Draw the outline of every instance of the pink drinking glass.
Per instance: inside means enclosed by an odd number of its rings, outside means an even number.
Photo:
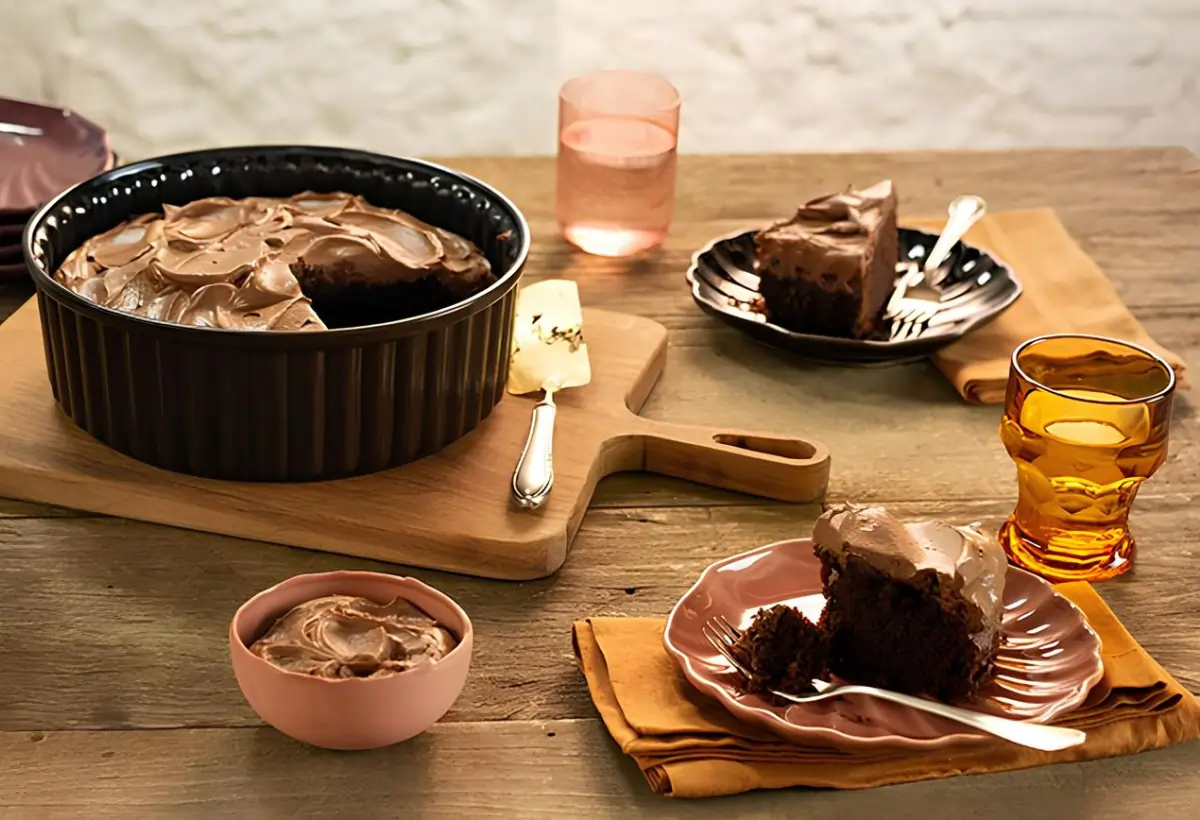
[[[679,93],[665,78],[649,73],[611,69],[568,80],[560,89],[556,212],[564,238],[585,252],[610,257],[628,256],[659,246],[667,233],[674,210],[677,140],[681,102]]]

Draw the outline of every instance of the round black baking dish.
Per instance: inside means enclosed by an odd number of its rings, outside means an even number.
[[[434,453],[475,428],[504,396],[517,283],[529,250],[529,229],[520,211],[499,192],[471,177],[426,162],[338,148],[265,146],[210,150],[154,158],[107,172],[65,191],[32,217],[23,237],[25,260],[36,285],[50,382],[58,405],[79,427],[116,450],[162,468],[211,478],[263,481],[321,480],[379,471]],[[300,332],[230,330],[184,326],[147,319],[100,306],[56,282],[53,275],[68,254],[89,239],[133,217],[207,197],[288,196],[306,191],[357,193],[376,206],[401,210],[473,241],[488,258],[497,281],[466,300],[421,315],[369,325]]]

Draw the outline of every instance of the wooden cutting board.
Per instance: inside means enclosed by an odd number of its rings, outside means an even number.
[[[820,442],[767,434],[712,430],[648,420],[637,415],[663,369],[668,345],[666,329],[652,320],[608,311],[585,310],[585,332],[594,370],[591,385],[559,393],[554,461],[557,483],[546,506],[533,513],[509,505],[510,477],[526,437],[535,398],[506,396],[480,427],[443,451],[412,464],[378,474],[327,482],[286,484],[229,482],[197,478],[151,467],[116,452],[83,433],[57,410],[47,380],[37,307],[31,299],[0,328],[0,495],[215,533],[500,579],[529,579],[547,576],[561,567],[599,479],[619,471],[644,470],[780,500],[811,501],[824,497],[831,458]]]

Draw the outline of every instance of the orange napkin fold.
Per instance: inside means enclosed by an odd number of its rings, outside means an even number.
[[[1156,343],[1126,308],[1105,274],[1079,247],[1051,209],[993,213],[986,216],[972,228],[964,241],[992,252],[1010,265],[1024,290],[1018,300],[995,319],[935,353],[932,359],[965,399],[975,404],[1003,403],[1011,353],[1021,342],[1044,334],[1074,332],[1113,337],[1143,346],[1163,356],[1176,370],[1179,383],[1184,384],[1184,363],[1179,357]],[[938,233],[944,225],[944,218],[903,220],[905,225]]]
[[[1200,704],[1131,637],[1110,609],[1087,583],[1063,583],[1057,589],[1081,608],[1102,640],[1105,674],[1081,707],[1057,722],[1089,732],[1084,745],[1057,752],[1040,752],[997,740],[939,750],[844,750],[796,745],[734,718],[716,701],[703,696],[687,683],[676,663],[662,645],[663,620],[643,618],[593,618],[573,624],[575,651],[599,714],[624,753],[632,756],[654,791],[674,797],[701,797],[734,794],[756,789],[801,786],[852,789],[1133,754],[1200,737]]]

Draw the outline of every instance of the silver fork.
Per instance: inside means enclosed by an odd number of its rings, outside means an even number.
[[[906,341],[917,337],[921,331],[941,308],[941,303],[918,298],[911,298],[901,297],[896,302],[891,319],[891,325],[888,340],[897,342]]]
[[[885,318],[891,320],[890,341],[903,341],[916,337],[945,301],[954,299],[970,290],[973,285],[970,281],[965,281],[944,290],[939,287],[946,275],[943,266],[951,251],[967,232],[986,212],[986,203],[980,196],[966,195],[955,198],[948,207],[948,219],[934,246],[920,267],[911,262],[907,273],[897,281],[896,288],[885,312]]]
[[[849,684],[836,685],[815,678],[811,683],[817,691],[813,694],[795,695],[769,689],[771,694],[794,703],[802,704],[850,694],[868,695],[952,720],[1020,745],[1044,751],[1055,751],[1082,744],[1086,739],[1086,734],[1079,730],[1014,720],[977,712],[918,697],[873,687]],[[749,678],[749,672],[732,650],[742,634],[724,618],[718,616],[707,621],[702,628],[703,634],[716,651],[744,678]]]
[[[947,298],[940,303],[924,302],[910,302],[900,297],[893,304],[893,316],[889,339],[893,341],[904,341],[922,336],[929,327],[947,325],[965,319],[977,310],[978,303],[987,301],[991,298],[989,293],[980,286],[980,280],[974,278],[959,283],[946,290]]]

